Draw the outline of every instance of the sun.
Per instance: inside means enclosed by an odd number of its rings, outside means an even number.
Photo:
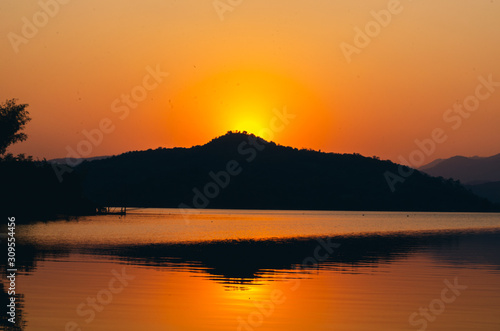
[[[241,120],[237,121],[236,121],[234,125],[230,126],[231,130],[232,131],[236,131],[245,132],[253,134],[258,135],[261,130],[262,132],[262,127],[263,127],[259,122],[251,118],[242,118]]]
[[[268,109],[264,108],[263,102],[260,103],[255,101],[241,100],[235,100],[233,104],[228,106],[225,112],[225,121],[224,126],[230,130],[243,131],[257,135],[265,129],[268,125],[266,118],[268,115]]]
[[[229,131],[247,132],[271,141],[292,146],[321,148],[320,144],[334,135],[328,128],[328,123],[332,123],[331,112],[317,95],[305,84],[296,80],[285,73],[248,68],[230,70],[204,75],[197,80],[187,83],[168,100],[164,100],[165,110],[163,120],[165,135],[172,145],[188,147],[206,142]],[[276,124],[276,114],[286,108],[289,114],[293,114],[295,119],[284,125],[280,122]],[[280,130],[272,130],[279,126]]]

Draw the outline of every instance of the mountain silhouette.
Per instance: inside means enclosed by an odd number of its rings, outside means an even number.
[[[500,181],[500,154],[489,157],[473,157],[455,156],[448,159],[438,159],[427,165],[421,167],[420,170],[432,176],[440,176],[446,178],[452,178],[456,180],[460,180],[462,183],[472,185],[490,182]]]
[[[86,197],[98,204],[109,206],[256,209],[331,210],[477,211],[489,211],[500,210],[499,206],[475,195],[455,181],[432,177],[417,171],[400,183],[394,193],[390,188],[384,175],[387,171],[397,174],[401,166],[390,161],[385,161],[356,154],[335,154],[281,146],[245,132],[230,132],[203,145],[186,148],[160,148],[153,150],[130,152],[104,159],[81,163],[76,169],[83,180],[83,192]]]
[[[459,180],[469,189],[477,195],[488,199],[493,202],[500,203],[500,154],[489,157],[471,157],[457,156],[447,159],[438,159],[418,169],[430,175]]]

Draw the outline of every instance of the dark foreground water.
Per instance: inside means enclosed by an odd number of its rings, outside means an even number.
[[[105,216],[85,218],[70,222],[60,221],[18,227],[16,235],[18,244],[16,292],[20,294],[17,316],[27,330],[312,330],[500,330],[500,214],[331,212],[247,211],[194,211],[188,214],[168,209],[137,210],[125,217]],[[7,282],[4,275],[2,299],[6,297]]]

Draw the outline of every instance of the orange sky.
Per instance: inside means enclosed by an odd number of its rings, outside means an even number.
[[[151,0],[139,2],[110,0],[102,1],[33,0],[20,2],[8,0],[0,3],[1,54],[0,100],[15,98],[29,105],[32,120],[27,127],[28,140],[11,148],[10,152],[49,158],[67,157],[69,149],[84,156],[110,155],[132,150],[202,144],[229,130],[246,130],[257,134],[264,133],[279,110],[296,116],[273,134],[273,140],[281,144],[345,153],[356,153],[400,161],[399,156],[406,158],[418,148],[414,141],[431,138],[433,129],[442,129],[448,138],[425,158],[426,163],[436,158],[457,155],[492,155],[500,152],[500,87],[481,87],[482,97],[476,110],[459,113],[446,113],[454,104],[476,94],[482,76],[500,82],[500,45],[498,41],[500,2],[487,0],[399,1],[394,0],[326,1],[240,1]],[[369,43],[360,36],[356,41],[357,29],[368,30]],[[358,45],[357,51],[347,56],[341,49]]]

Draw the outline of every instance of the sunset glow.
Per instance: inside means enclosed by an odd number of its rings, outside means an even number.
[[[2,247],[0,297],[3,307],[0,330],[51,330],[303,331],[500,330],[500,0],[328,0],[316,1],[294,0],[0,0],[0,241]]]
[[[36,0],[22,4],[5,2],[0,5],[1,29],[6,37],[1,40],[3,72],[0,86],[2,99],[13,98],[28,104],[33,120],[27,127],[28,141],[13,147],[10,151],[48,158],[66,157],[69,149],[76,150],[80,142],[107,117],[115,127],[86,156],[111,155],[133,150],[203,144],[232,129],[258,134],[268,127],[275,109],[286,109],[297,116],[280,132],[275,132],[272,139],[280,144],[326,151],[381,156],[398,162],[418,148],[414,141],[429,138],[434,128],[443,128],[448,138],[426,161],[456,155],[491,155],[496,153],[500,138],[496,123],[500,122],[500,94],[495,91],[455,130],[443,117],[445,112],[474,93],[479,77],[492,77],[493,82],[500,81],[500,49],[495,32],[500,30],[498,2],[480,1],[462,4],[450,0],[438,2],[401,2],[383,28],[373,15],[389,10],[388,1],[326,2],[312,6],[296,0],[270,4],[262,0],[242,3],[223,13],[217,11],[211,3],[163,1],[155,0],[135,5],[114,1],[103,3],[93,0],[82,3],[72,2],[58,7],[57,12],[26,39],[23,17],[30,23],[42,9]],[[123,107],[123,95],[129,95],[128,117],[113,111],[113,102],[118,99]],[[358,34],[371,24],[380,26],[368,39]],[[347,55],[343,49],[347,43],[358,50]],[[157,69],[166,76],[145,77]]]

